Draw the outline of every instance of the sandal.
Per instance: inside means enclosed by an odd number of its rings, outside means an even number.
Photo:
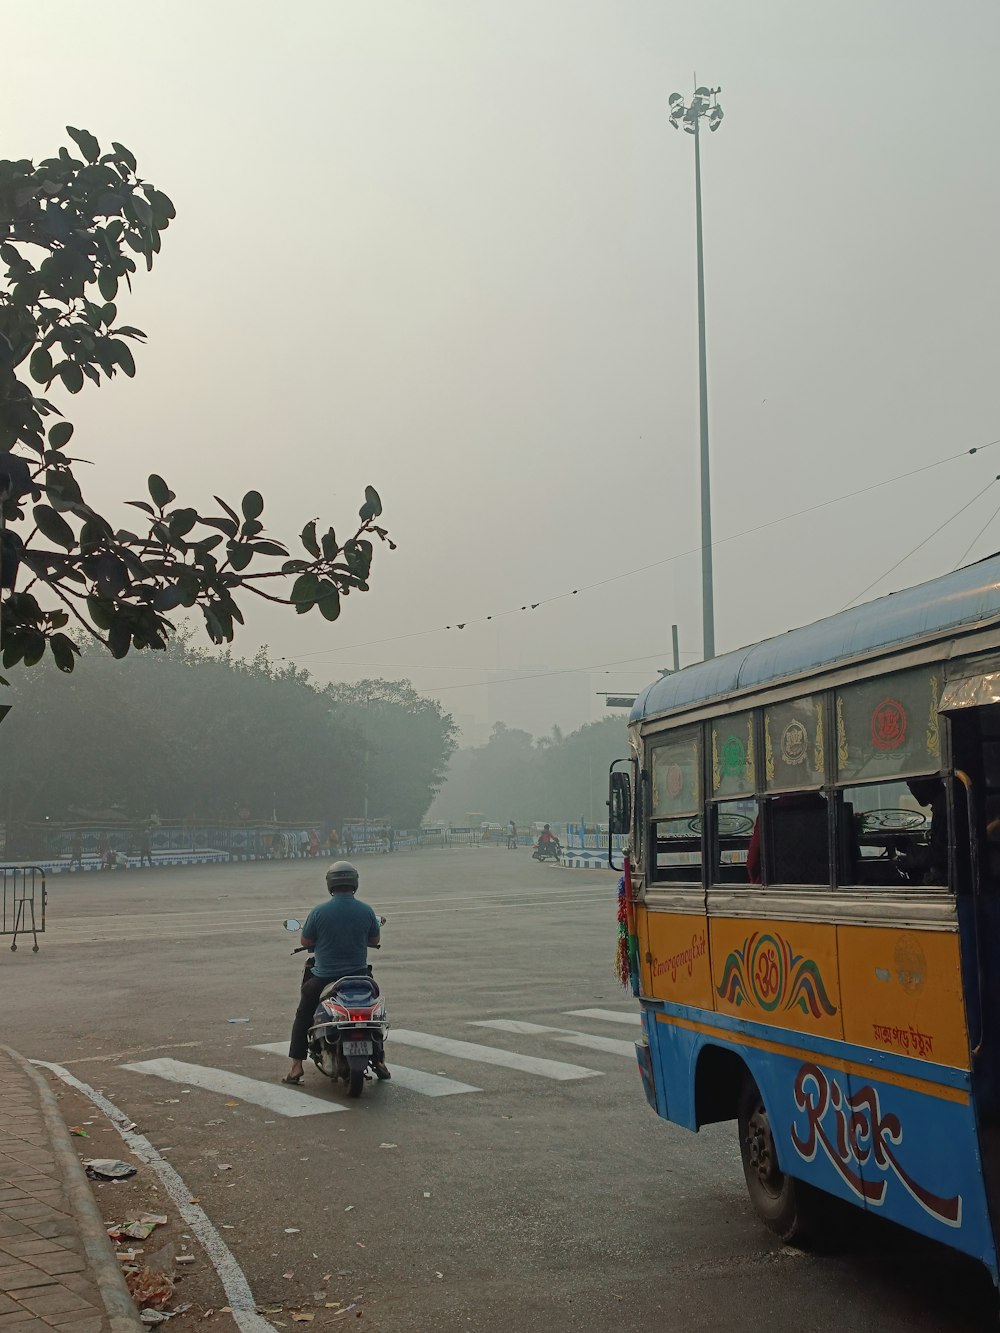
[[[282,1084],[294,1086],[300,1086],[304,1078],[304,1072],[297,1074],[287,1074],[280,1080]]]

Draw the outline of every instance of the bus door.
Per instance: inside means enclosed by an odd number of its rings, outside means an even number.
[[[955,782],[952,787],[953,859],[961,935],[963,980],[972,1062],[973,1088],[984,1176],[995,1236],[1000,1240],[1000,674],[962,679],[947,685],[942,697],[941,711],[950,715]]]

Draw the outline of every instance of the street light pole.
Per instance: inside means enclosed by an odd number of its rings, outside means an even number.
[[[703,228],[701,180],[700,131],[701,120],[707,118],[709,131],[715,131],[721,123],[724,114],[717,101],[717,95],[722,89],[697,87],[689,105],[685,103],[680,93],[673,93],[669,99],[671,125],[694,135],[695,177],[700,409],[700,482],[702,573],[703,650],[706,661],[715,656],[714,596],[708,409]]]

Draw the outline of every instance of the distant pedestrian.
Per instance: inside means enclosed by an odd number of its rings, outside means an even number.
[[[139,868],[143,868],[144,863],[148,863],[151,869],[153,863],[152,856],[151,836],[148,830],[143,832],[140,843],[140,850],[139,854],[140,864]]]
[[[70,870],[75,865],[79,866],[82,870],[82,837],[79,831],[75,831],[72,836],[70,847]]]
[[[319,855],[320,847],[320,841],[317,829],[310,829],[308,836],[308,856],[313,859]]]
[[[508,823],[507,828],[507,838],[506,845],[507,849],[517,849],[517,831],[515,822],[512,818]]]

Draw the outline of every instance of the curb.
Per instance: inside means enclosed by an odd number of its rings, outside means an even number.
[[[118,1261],[113,1253],[104,1222],[94,1200],[90,1184],[77,1156],[55,1097],[45,1080],[23,1056],[5,1045],[0,1047],[33,1081],[37,1088],[55,1159],[61,1174],[68,1201],[78,1225],[85,1254],[97,1281],[113,1333],[147,1333],[139,1320]]]

